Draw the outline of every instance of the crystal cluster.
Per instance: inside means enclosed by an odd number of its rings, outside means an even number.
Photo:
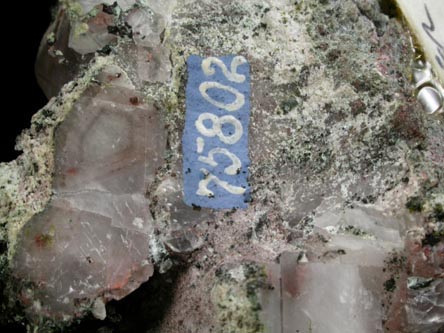
[[[152,275],[153,267],[150,260],[149,239],[153,232],[153,224],[144,190],[154,179],[155,170],[162,164],[165,146],[165,135],[158,110],[152,105],[145,104],[118,66],[110,66],[105,68],[95,79],[96,84],[85,90],[54,134],[55,169],[53,179],[53,196],[44,211],[30,220],[23,230],[13,262],[15,277],[32,284],[21,289],[21,296],[24,303],[29,305],[33,314],[63,319],[80,314],[82,308],[87,308],[98,296],[105,300],[122,298],[135,289]]]
[[[162,42],[166,27],[170,20],[176,0],[161,1],[149,0],[141,1],[131,0],[111,1],[113,0],[81,1],[69,0],[58,11],[54,22],[49,28],[42,41],[37,59],[36,73],[39,83],[47,97],[53,97],[58,93],[63,85],[76,77],[84,66],[90,61],[96,51],[103,54],[107,54],[120,43],[128,42],[130,38],[134,38],[134,43],[129,43],[128,49],[121,53],[122,61],[132,60],[131,68],[136,70],[140,79],[152,82],[162,82],[169,79],[171,68],[168,58],[168,51]]]

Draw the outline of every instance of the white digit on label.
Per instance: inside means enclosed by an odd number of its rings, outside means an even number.
[[[203,151],[205,143],[203,138],[201,137],[199,137],[196,139],[197,151],[200,155]]]
[[[214,182],[221,187],[227,191],[232,194],[239,195],[244,194],[246,190],[245,188],[232,185],[225,181],[221,180],[216,176],[210,173],[206,169],[202,168],[200,172],[204,172],[205,178],[200,181],[198,187],[196,194],[198,195],[212,197],[210,196],[214,196],[214,192],[208,189],[209,183]]]
[[[215,167],[219,164],[214,160],[214,155],[217,154],[223,154],[229,158],[231,159],[232,163],[230,166],[225,168],[224,172],[229,175],[236,175],[239,171],[241,167],[241,162],[239,158],[234,154],[228,151],[227,149],[223,148],[214,148],[209,151],[208,157],[201,156],[200,155],[198,159],[202,162],[205,163]]]
[[[217,136],[223,142],[231,145],[237,143],[243,134],[243,129],[242,125],[240,121],[234,117],[230,115],[219,117],[210,113],[202,113],[198,118],[195,123],[197,130],[203,135],[208,137],[212,137]],[[226,136],[222,131],[222,124],[231,124],[234,128],[234,133],[230,135]],[[207,128],[204,124],[204,120],[210,120],[212,123],[212,128]]]
[[[213,82],[205,81],[199,86],[199,90],[204,99],[215,106],[219,108],[224,109],[230,112],[236,111],[240,109],[245,103],[245,99],[244,95],[234,88],[217,82]],[[222,102],[217,101],[208,95],[207,90],[211,89],[219,89],[227,91],[235,95],[235,101],[229,104],[226,104]]]
[[[237,56],[232,59],[231,65],[231,73],[227,68],[223,61],[215,57],[210,57],[203,60],[201,66],[203,71],[205,75],[210,76],[215,74],[215,70],[212,66],[212,64],[216,65],[216,66],[220,67],[223,73],[228,80],[232,82],[240,83],[244,82],[246,78],[245,75],[239,74],[237,72],[237,67],[243,64],[248,62],[243,56]]]

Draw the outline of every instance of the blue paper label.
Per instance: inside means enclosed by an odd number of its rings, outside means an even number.
[[[248,131],[250,112],[250,84],[249,65],[244,57],[240,56],[210,57],[204,58],[197,56],[190,56],[187,63],[188,67],[188,81],[186,89],[186,119],[183,140],[184,201],[187,205],[217,209],[246,208],[248,204],[250,193],[248,182],[248,169],[250,161],[248,155]]]

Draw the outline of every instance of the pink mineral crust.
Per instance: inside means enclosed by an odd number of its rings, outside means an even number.
[[[153,181],[155,171],[163,161],[165,142],[164,127],[158,111],[154,106],[144,103],[140,94],[123,79],[118,78],[125,75],[117,66],[112,66],[96,77],[96,83],[89,87],[75,103],[63,122],[56,130],[54,136],[55,172],[53,182],[53,197],[43,212],[33,217],[25,226],[13,262],[14,275],[22,281],[20,295],[21,301],[32,318],[41,316],[59,320],[66,320],[80,315],[99,297],[105,301],[122,298],[133,291],[154,273],[150,257],[149,241],[153,231],[152,218],[149,211],[149,201],[145,197],[145,190]]]

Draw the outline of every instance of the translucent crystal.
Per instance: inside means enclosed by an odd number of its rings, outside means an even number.
[[[145,190],[153,180],[155,171],[162,162],[165,146],[164,128],[157,110],[154,106],[145,104],[122,70],[115,66],[110,66],[96,77],[97,85],[90,86],[77,101],[55,133],[55,171],[53,183],[54,195],[44,211],[30,220],[23,231],[14,260],[14,275],[24,282],[22,290],[24,304],[31,316],[43,316],[65,320],[77,315],[93,304],[99,295],[105,301],[122,298],[131,292],[152,275],[153,269],[150,259],[149,242],[153,232],[153,225]]]
[[[298,253],[287,253],[281,255],[279,264],[267,264],[267,274],[269,288],[264,288],[259,292],[261,301],[261,317],[267,328],[266,332],[311,332],[315,333],[334,332],[366,333],[383,332],[382,327],[383,310],[381,306],[382,290],[382,269],[375,267],[362,267],[358,265],[331,263],[308,262]]]
[[[157,150],[160,145],[159,136],[162,132],[155,120],[156,108],[142,104],[141,99],[135,92],[121,87],[116,88],[98,87],[92,89],[82,97],[56,133],[56,149],[58,153],[54,189],[58,193],[92,190],[121,194],[130,193],[144,193],[145,179],[152,176],[162,157],[162,150]]]
[[[195,207],[190,207],[185,204],[182,199],[182,185],[180,177],[166,177],[159,185],[156,190],[155,195],[157,199],[157,203],[156,218],[158,227],[162,232],[164,242],[175,252],[191,252],[202,246],[203,242],[201,235],[206,221],[211,221],[214,217],[213,213],[207,209],[202,209]]]
[[[36,217],[25,227],[23,236],[20,242],[20,249],[14,260],[16,276],[31,283],[21,291],[23,301],[31,315],[42,315],[56,319],[62,320],[81,313],[82,307],[88,307],[96,297],[102,296],[106,299],[120,299],[135,289],[152,275],[154,269],[148,260],[149,254],[147,238],[145,234],[112,226],[112,219],[102,215],[91,213],[86,210],[79,210],[72,208],[64,202],[53,200],[44,212]]]
[[[322,243],[309,245],[306,250],[298,253],[284,252],[279,259],[281,264],[267,264],[267,275],[272,290],[261,290],[260,294],[262,307],[261,318],[268,328],[268,332],[355,332],[383,332],[384,309],[381,304],[383,299],[383,287],[385,280],[383,269],[390,252],[403,249],[404,243],[400,235],[401,225],[398,219],[368,208],[356,206],[354,209],[328,210],[314,218],[313,223],[315,232],[323,237]]]
[[[412,332],[431,333],[439,332],[440,327],[444,326],[444,279],[421,279],[417,283],[411,284],[408,289],[408,296],[409,300],[406,305],[407,319],[410,325]]]
[[[134,10],[128,14],[127,18],[127,22],[132,28],[133,33],[134,37],[136,43],[143,46],[152,47],[160,44],[160,36],[166,26],[165,17],[155,12],[151,8],[143,7],[138,9]]]
[[[126,11],[127,10],[134,6],[138,1],[136,0],[117,0],[117,2],[120,8]]]
[[[77,21],[71,22],[71,29],[69,41],[69,47],[73,49],[77,52],[82,55],[94,52],[101,49],[116,40],[116,36],[109,33],[108,27],[114,24],[112,15],[100,11],[97,14],[86,21]]]
[[[342,263],[349,264],[382,267],[389,253],[393,251],[402,249],[404,245],[400,232],[401,228],[401,221],[394,218],[385,216],[376,211],[362,207],[356,207],[353,209],[347,209],[340,211],[330,211],[318,216],[314,220],[314,225],[328,232],[324,233],[329,240],[326,244],[328,251],[334,251],[343,250],[344,254],[335,258]]]
[[[171,76],[171,63],[169,60],[170,50],[162,46],[158,46],[156,47],[137,47],[137,72],[141,80],[149,82],[164,82],[169,80]]]
[[[41,88],[47,97],[49,99],[57,95],[64,84],[70,81],[79,73],[81,66],[89,61],[92,55],[82,56],[78,53],[68,46],[70,33],[70,21],[66,11],[59,11],[54,22],[49,28],[42,40],[38,53],[36,63],[36,77]]]
[[[138,84],[155,83],[163,83],[171,80],[172,64],[170,60],[171,52],[169,48],[162,45],[160,45],[153,47],[148,47],[132,44],[127,45],[123,45],[124,52],[125,56],[117,55],[119,61],[129,67],[134,68],[135,74],[134,78],[136,79]]]
[[[346,333],[365,332],[371,333],[382,332],[382,312],[380,296],[371,289],[371,285],[381,285],[381,269],[362,270],[358,267],[353,265],[312,263],[295,265],[293,260],[284,257],[282,264],[283,332],[295,331],[319,333],[328,332]]]
[[[260,318],[265,327],[265,332],[282,332],[282,317],[281,306],[282,302],[281,293],[281,268],[279,264],[271,263],[266,266],[266,273],[268,288],[264,288],[258,293],[262,310],[260,313]]]

